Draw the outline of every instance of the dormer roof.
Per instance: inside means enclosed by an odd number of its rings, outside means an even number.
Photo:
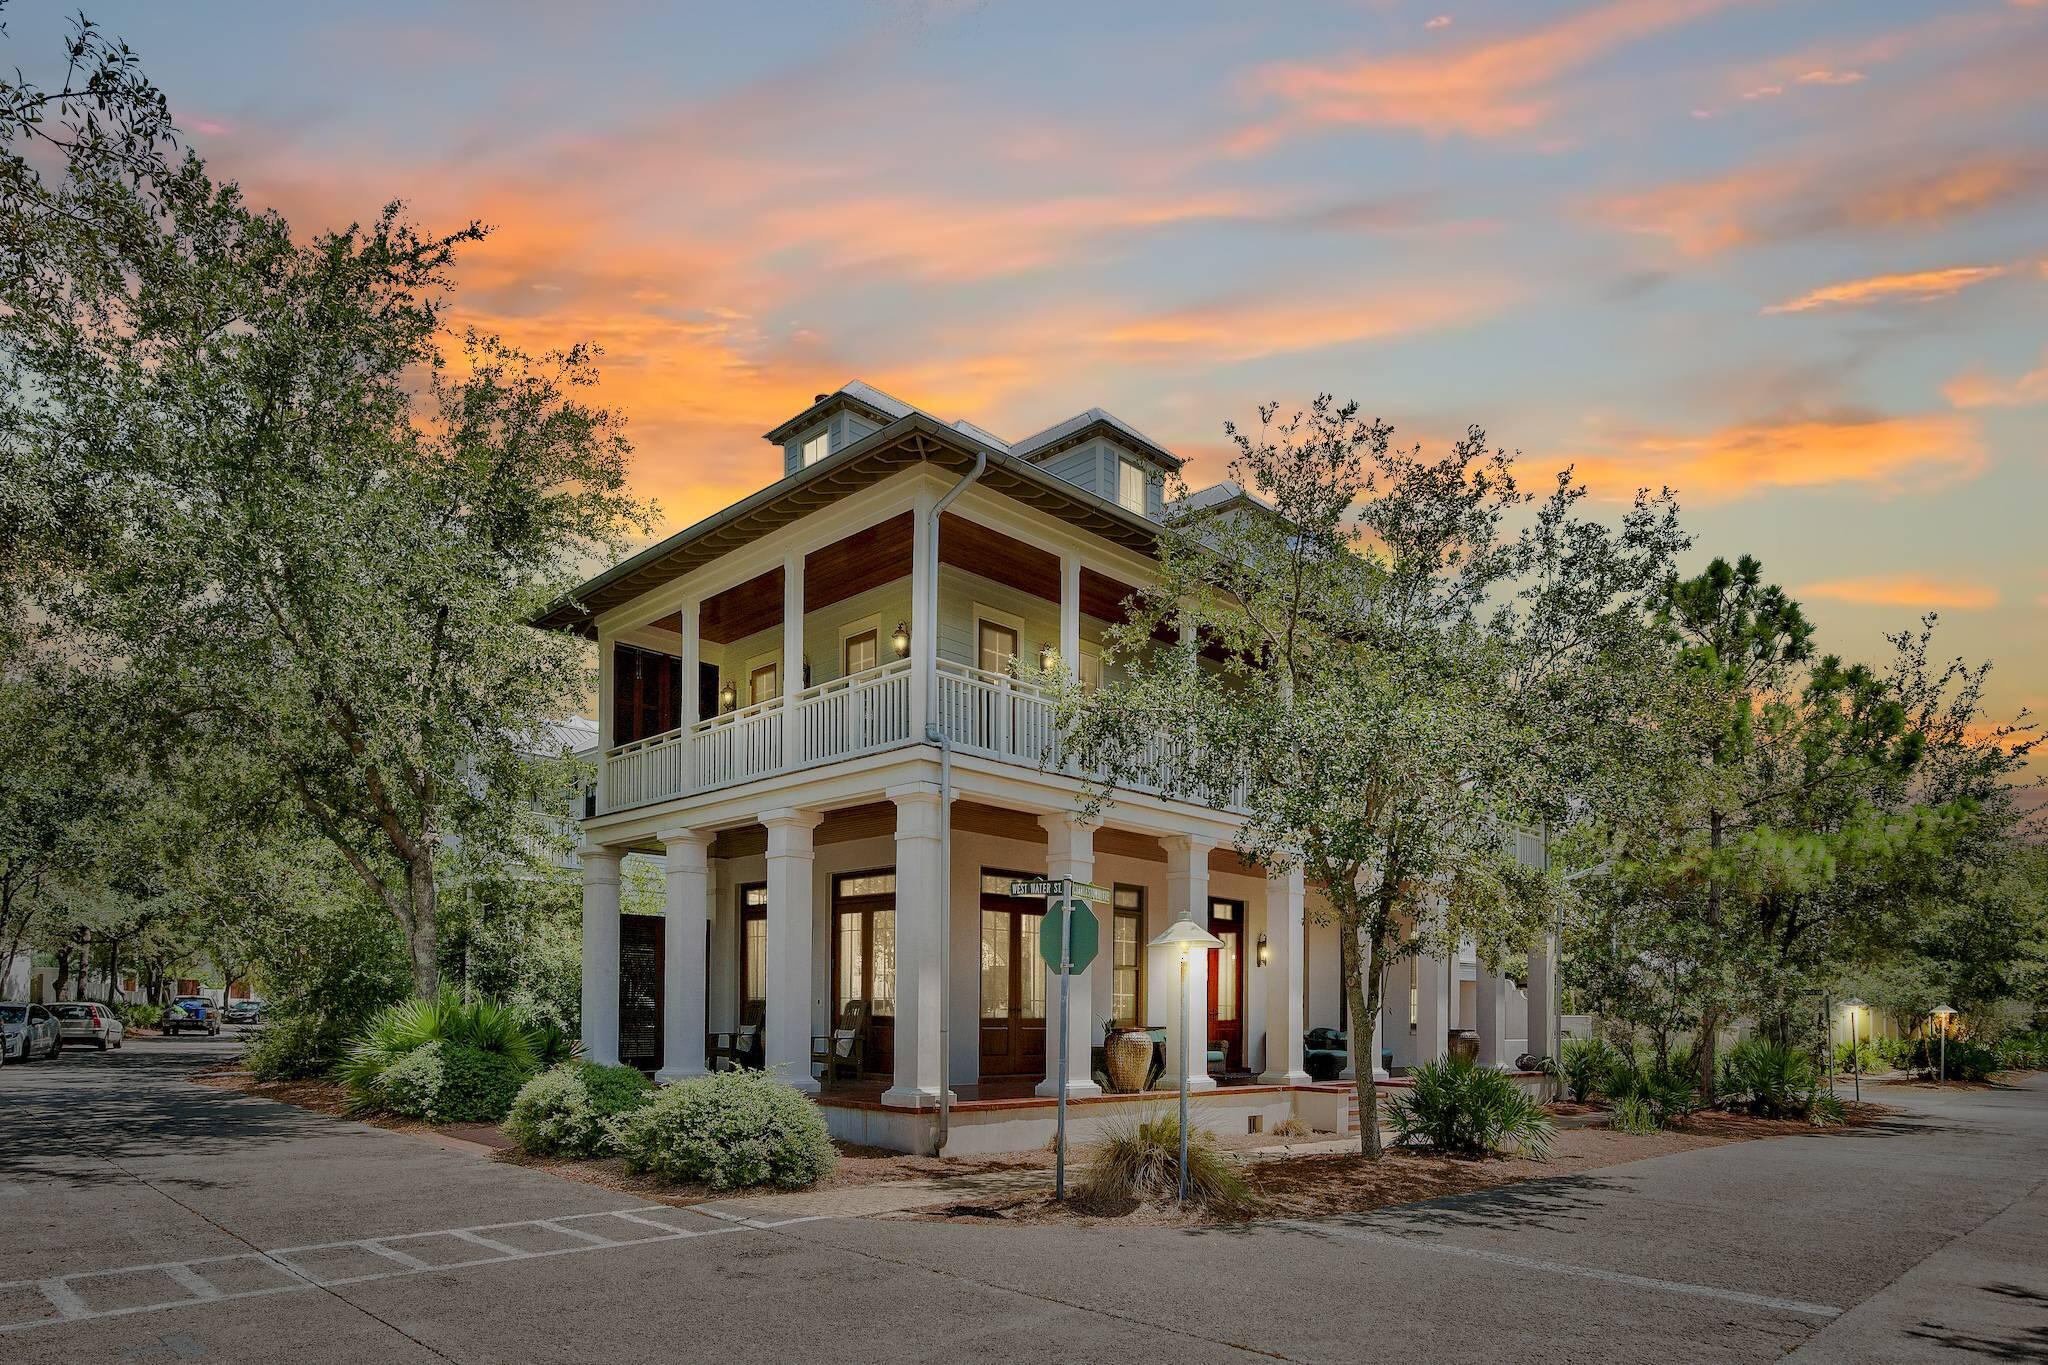
[[[841,410],[856,411],[880,427],[921,410],[859,380],[852,380],[832,392],[817,395],[812,405],[764,434],[764,440],[778,444],[784,443],[800,432],[824,421]]]
[[[1132,449],[1170,470],[1180,470],[1183,460],[1126,422],[1102,408],[1094,407],[1014,443],[1010,448],[1013,453],[1037,462],[1101,436]]]
[[[831,392],[817,395],[812,405],[764,434],[764,440],[783,445],[801,433],[823,423],[841,411],[854,411],[879,427],[916,412],[994,448],[1038,463],[1101,436],[1148,458],[1169,471],[1181,469],[1183,460],[1120,418],[1102,408],[1092,407],[1013,444],[964,419],[948,422],[929,411],[903,401],[860,380],[852,380]]]

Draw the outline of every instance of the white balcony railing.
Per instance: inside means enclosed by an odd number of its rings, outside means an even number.
[[[921,722],[912,715],[910,692],[912,660],[900,660],[775,699],[617,747],[604,758],[600,812],[610,813],[876,751],[921,738]],[[1005,674],[941,660],[935,680],[937,721],[959,751],[1032,767],[1061,768],[1054,701],[1047,689]],[[1240,786],[1228,790],[1196,773],[1157,790],[1227,808],[1242,808],[1244,794]],[[1160,757],[1173,740],[1160,736]]]

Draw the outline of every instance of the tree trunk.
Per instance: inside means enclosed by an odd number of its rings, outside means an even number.
[[[105,1002],[110,1009],[116,1002],[119,992],[119,957],[120,939],[116,938],[110,941],[108,955],[108,979]]]
[[[66,986],[70,978],[71,949],[68,945],[58,949],[56,954],[57,964],[57,974],[54,985],[53,1000],[63,1000]]]
[[[408,866],[408,886],[412,922],[406,928],[416,996],[430,998],[438,993],[440,984],[437,956],[437,892],[431,850]]]
[[[1382,998],[1382,973],[1375,971],[1368,982],[1365,978],[1357,925],[1345,926],[1340,919],[1339,933],[1342,974],[1350,1020],[1347,1039],[1360,1118],[1360,1152],[1370,1160],[1378,1160],[1382,1154],[1375,1075],[1378,1059],[1369,1054]],[[1374,939],[1371,957],[1376,964],[1382,960],[1385,945]]]
[[[1717,1038],[1720,1016],[1718,1002],[1710,999],[1702,1005],[1695,1057],[1698,1072],[1697,1081],[1702,1103],[1711,1105],[1714,1101],[1717,1066]],[[1710,859],[1707,894],[1707,917],[1711,950],[1717,960],[1720,956],[1723,894],[1715,864]],[[1710,812],[1710,851],[1717,856],[1723,842],[1725,818],[1720,810]]]

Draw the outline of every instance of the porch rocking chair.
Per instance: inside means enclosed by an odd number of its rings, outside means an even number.
[[[811,1042],[811,1065],[815,1071],[822,1067],[822,1074],[816,1078],[827,1084],[840,1079],[858,1080],[862,1071],[867,1042],[869,1020],[865,1001],[850,1001],[842,1012],[840,1026],[827,1035],[813,1035]]]

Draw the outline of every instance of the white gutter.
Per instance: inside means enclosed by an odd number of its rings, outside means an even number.
[[[940,746],[940,906],[939,923],[939,1061],[937,1125],[934,1155],[943,1155],[950,1129],[950,1051],[951,785],[952,745],[939,720],[937,670],[926,682],[925,739]],[[916,629],[927,634],[936,660],[939,553],[939,537],[942,514],[966,489],[982,477],[987,467],[987,451],[979,450],[973,468],[932,507],[926,540],[930,551],[926,574],[928,602],[917,604],[917,611],[924,613]]]

